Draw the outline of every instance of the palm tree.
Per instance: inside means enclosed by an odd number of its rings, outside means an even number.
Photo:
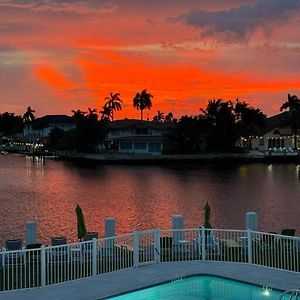
[[[291,127],[294,137],[294,150],[298,150],[297,140],[297,136],[298,130],[300,126],[300,99],[295,95],[291,96],[293,95],[288,94],[288,99],[281,105],[280,110],[281,111],[289,109],[290,119],[290,123]]]
[[[101,120],[107,121],[111,121],[112,119],[112,111],[113,111],[111,107],[107,107],[103,106],[102,109],[104,110],[100,111],[101,116]]]
[[[174,118],[173,114],[174,113],[170,112],[165,116],[164,121],[169,123],[173,122]]]
[[[257,134],[260,128],[264,126],[266,121],[266,116],[260,109],[249,106],[245,101],[241,102],[237,99],[235,104],[234,111],[235,114],[236,124],[238,131],[239,137],[246,137],[250,140],[249,141],[248,145],[251,146],[251,136]]]
[[[23,116],[23,119],[25,123],[33,122],[35,119],[35,114],[34,116],[35,111],[36,110],[34,110],[29,106]]]
[[[215,150],[228,150],[235,142],[237,138],[237,135],[235,123],[235,117],[233,107],[231,101],[224,101],[221,99],[216,100],[209,100],[208,104],[206,109],[201,109],[202,114],[199,117],[205,124],[210,134],[210,146]]]
[[[164,113],[159,110],[158,109],[157,116],[156,114],[153,118],[154,121],[159,122],[163,122],[165,118],[164,115]]]
[[[15,113],[3,112],[5,113],[0,114],[0,135],[2,134],[7,136],[11,136],[16,134],[19,133],[23,132],[24,125],[22,116],[16,115],[15,114]]]
[[[111,116],[113,122],[114,120],[114,112],[115,110],[119,111],[122,110],[122,104],[123,102],[120,97],[120,93],[115,93],[114,95],[111,91],[110,96],[105,98],[105,101],[107,101],[104,105],[104,107],[108,107],[111,108]]]
[[[79,109],[75,110],[72,110],[73,115],[72,117],[78,121],[82,120],[82,118],[83,120],[87,112],[84,112]]]
[[[133,105],[136,109],[141,111],[141,120],[143,120],[143,110],[146,109],[151,109],[152,105],[152,101],[150,100],[154,97],[150,93],[149,94],[145,88],[141,93],[137,93],[133,100]]]
[[[97,121],[98,120],[97,109],[94,109],[88,108],[89,112],[87,116],[89,120]]]

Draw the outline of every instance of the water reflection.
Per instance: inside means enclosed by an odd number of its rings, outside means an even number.
[[[181,280],[175,280],[170,283],[168,283],[156,286],[119,296],[113,297],[112,300],[132,300],[130,299],[157,300],[170,299],[177,300],[190,299],[221,300],[225,299],[240,300],[240,299],[247,300],[264,300],[262,299],[276,300],[280,298],[281,293],[272,289],[262,288],[258,286],[250,285],[238,282],[211,276],[198,276],[183,279]]]
[[[300,234],[299,214],[300,212],[298,196],[300,190],[299,177],[299,166],[292,165],[266,165],[260,164],[238,165],[203,165],[195,166],[191,165],[165,166],[84,165],[67,162],[47,161],[45,165],[40,161],[14,156],[0,156],[0,198],[2,226],[0,240],[17,237],[23,234],[25,221],[32,219],[38,221],[38,234],[42,241],[49,242],[49,237],[57,235],[66,235],[71,240],[76,240],[76,217],[74,212],[77,202],[82,208],[86,217],[88,230],[97,231],[103,236],[103,219],[108,216],[116,217],[118,233],[130,232],[134,229],[170,228],[172,214],[184,214],[186,227],[197,227],[203,223],[203,206],[206,201],[211,202],[213,227],[232,228],[243,228],[245,211],[257,211],[260,216],[261,229],[268,231],[279,231],[283,228],[296,228]]]
[[[25,159],[26,163],[27,173],[29,175],[33,173],[31,172],[34,172],[38,174],[44,174],[45,161],[38,158],[39,157],[34,157],[26,156]]]
[[[295,166],[295,172],[296,176],[295,179],[298,180],[300,179],[300,165],[299,164]]]

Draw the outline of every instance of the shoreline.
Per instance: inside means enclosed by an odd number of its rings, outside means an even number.
[[[37,157],[43,160],[54,160],[69,161],[85,163],[117,164],[155,164],[159,165],[168,164],[211,164],[219,163],[226,164],[255,163],[271,164],[275,163],[282,164],[300,164],[300,155],[292,155],[278,154],[272,155],[256,154],[247,153],[249,154],[233,153],[212,153],[190,154],[161,154],[157,155],[149,154],[119,153],[103,153],[99,154],[83,153],[78,153],[63,151],[56,152],[55,155],[34,155],[27,153],[16,151],[12,151],[6,154],[17,154],[23,156],[28,156]]]
[[[256,155],[228,153],[216,153],[194,154],[170,154],[160,155],[138,154],[124,154],[116,153],[94,154],[72,153],[58,153],[57,159],[61,160],[83,162],[96,162],[106,164],[141,164],[145,163],[156,164],[170,164],[175,163],[179,164],[184,163],[264,163],[268,164],[273,163],[289,163],[300,164],[300,156],[298,155],[288,156],[290,155],[274,156]]]

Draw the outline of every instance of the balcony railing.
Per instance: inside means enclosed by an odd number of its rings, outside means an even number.
[[[294,272],[300,272],[300,237],[293,237],[253,231],[195,228],[197,229],[171,230],[154,230],[135,232],[129,234],[89,241],[58,246],[43,246],[38,249],[27,249],[16,251],[0,251],[0,290],[3,291],[47,286],[59,283],[98,275],[123,269],[164,262],[187,261],[211,261],[245,263]]]

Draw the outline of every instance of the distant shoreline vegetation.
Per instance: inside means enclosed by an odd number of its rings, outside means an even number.
[[[237,99],[233,101],[226,101],[221,99],[209,100],[205,109],[201,109],[198,115],[191,116],[185,115],[177,119],[173,115],[172,111],[165,115],[160,109],[152,120],[143,121],[143,111],[152,107],[152,96],[147,90],[143,90],[133,98],[133,106],[140,111],[140,122],[147,122],[142,124],[159,124],[164,130],[163,134],[166,147],[162,150],[162,154],[190,154],[220,152],[241,153],[250,148],[251,138],[257,135],[260,129],[266,126],[266,115],[258,108],[253,107],[244,101]],[[88,111],[72,110],[73,116],[66,118],[72,118],[74,125],[69,131],[55,126],[49,134],[38,139],[39,143],[43,144],[48,151],[75,151],[79,153],[95,153],[109,151],[115,151],[112,141],[107,141],[107,134],[115,121],[116,113],[124,108],[120,93],[111,93],[104,100],[104,104],[101,110],[88,108]],[[24,131],[34,132],[43,130],[48,125],[42,122],[42,118],[36,118],[34,110],[29,106],[22,117],[13,113],[5,112],[0,114],[0,139],[5,140],[28,142],[35,142],[33,135],[29,138],[30,135],[25,136]],[[291,132],[296,136],[300,127],[300,99],[295,95],[288,95],[287,99],[282,105],[280,110],[289,110]]]

